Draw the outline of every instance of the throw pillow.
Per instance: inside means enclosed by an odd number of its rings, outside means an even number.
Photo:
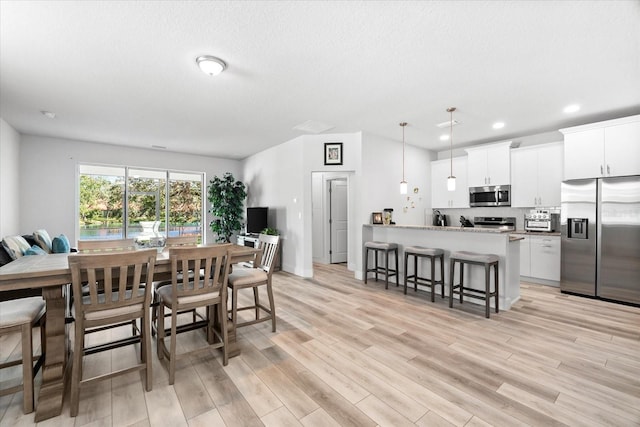
[[[24,253],[25,256],[36,255],[47,255],[47,254],[41,247],[37,245],[33,245],[31,248],[27,249]]]
[[[54,238],[52,242],[52,252],[55,253],[69,253],[70,251],[70,244],[68,238],[63,234],[62,234],[57,237]]]
[[[39,229],[34,232],[33,235],[34,238],[39,247],[43,249],[47,253],[51,253],[52,249],[52,241],[47,231],[43,229]]]
[[[0,267],[1,267],[13,261],[13,259],[3,245],[0,242]]]
[[[25,251],[29,249],[32,246],[21,236],[7,236],[3,239],[2,244],[11,258],[15,260],[22,257]]]

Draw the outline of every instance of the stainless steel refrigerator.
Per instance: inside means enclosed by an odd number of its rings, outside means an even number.
[[[573,180],[563,182],[561,189],[561,278],[560,287],[562,291],[636,304],[640,304],[640,176]]]

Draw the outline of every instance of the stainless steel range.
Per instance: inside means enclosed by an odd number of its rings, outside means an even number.
[[[474,221],[475,227],[482,228],[487,228],[504,230],[508,230],[510,231],[515,230],[516,222],[516,217],[474,217]]]

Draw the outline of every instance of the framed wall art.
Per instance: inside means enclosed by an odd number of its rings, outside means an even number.
[[[331,142],[324,144],[324,165],[343,165],[343,142]]]
[[[383,219],[382,212],[372,212],[372,223],[375,224],[383,224]]]

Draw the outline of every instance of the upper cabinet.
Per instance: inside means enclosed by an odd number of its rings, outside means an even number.
[[[501,143],[478,146],[464,149],[468,154],[468,187],[474,187],[492,185],[506,185],[510,184],[510,153],[511,141]]]
[[[575,179],[633,175],[640,175],[640,115],[569,128],[559,130],[564,134],[564,180]]]
[[[467,181],[467,156],[462,157],[454,157],[452,164],[450,159],[433,161],[431,163],[431,173],[432,201],[431,205],[433,209],[442,208],[469,208],[469,193]],[[456,178],[456,191],[447,191],[447,179],[450,175],[452,167],[453,169],[453,174]]]
[[[553,143],[515,149],[511,150],[511,185],[512,207],[547,207],[560,205],[560,190],[563,177],[562,171],[563,165],[563,143]]]

